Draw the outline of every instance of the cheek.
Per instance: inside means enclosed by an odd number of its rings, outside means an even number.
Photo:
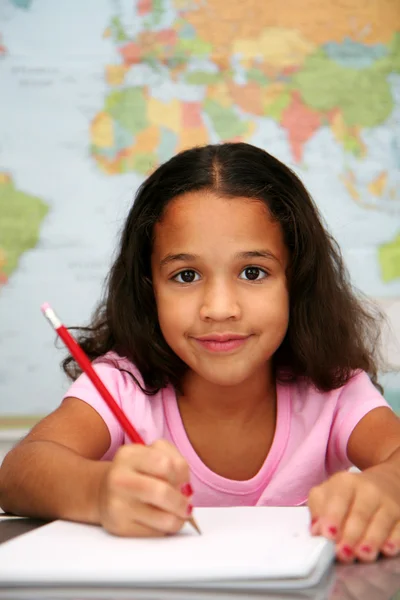
[[[179,328],[179,323],[180,321],[179,316],[179,312],[176,306],[168,305],[161,303],[158,306],[158,316],[160,325],[162,330],[165,336],[164,331],[173,331]]]
[[[168,291],[162,290],[157,290],[155,294],[160,328],[165,338],[168,343],[173,339],[184,332],[190,324],[191,320],[191,312],[187,302],[184,302],[175,295],[168,294]]]
[[[286,284],[282,283],[270,292],[263,303],[258,305],[258,312],[259,322],[264,324],[265,327],[271,332],[276,332],[276,335],[283,338],[287,330],[289,319],[289,296]]]

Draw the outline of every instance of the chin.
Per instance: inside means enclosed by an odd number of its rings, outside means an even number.
[[[198,374],[210,383],[223,387],[230,387],[239,385],[243,383],[250,377],[250,373],[244,372],[240,372],[239,373],[237,369],[233,371],[227,370],[225,373],[222,369],[218,372],[209,372],[202,374]]]

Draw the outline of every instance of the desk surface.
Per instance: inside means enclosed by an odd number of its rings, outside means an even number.
[[[323,600],[400,600],[400,557],[395,559],[382,559],[371,565],[356,564],[348,566],[340,565],[335,566],[327,579],[316,588],[305,593],[284,594],[274,593],[253,595],[259,599],[291,600],[308,598]],[[84,598],[115,600],[122,598],[126,600],[180,600],[226,600],[230,599],[243,600],[250,597],[248,593],[244,596],[235,593],[203,592],[194,592],[186,590],[174,590],[170,592],[158,591],[122,590],[113,589],[67,590],[46,588],[38,590],[30,589],[0,590],[0,598],[24,600],[31,599],[42,599],[60,600],[64,598],[80,600]],[[44,523],[38,520],[13,518],[2,516],[0,520],[0,544],[38,527]]]

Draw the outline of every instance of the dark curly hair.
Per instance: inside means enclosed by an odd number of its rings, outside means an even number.
[[[156,304],[152,286],[151,259],[154,226],[161,218],[168,203],[179,195],[196,190],[212,190],[225,197],[247,197],[264,201],[275,220],[280,223],[290,255],[288,274],[290,301],[289,325],[286,336],[274,356],[275,372],[280,379],[293,380],[304,377],[319,390],[328,391],[344,385],[356,370],[365,370],[377,388],[378,355],[381,312],[353,290],[337,244],[324,227],[316,206],[299,178],[284,164],[263,150],[245,143],[225,143],[189,149],[175,156],[155,170],[140,187],[123,229],[118,253],[107,280],[105,296],[95,312],[90,326],[79,329],[78,341],[92,361],[112,350],[133,362],[142,374],[146,393],[153,394],[170,382],[178,391],[187,366],[169,347],[163,337],[158,322]],[[81,371],[72,356],[68,356],[63,362],[64,371],[74,380]]]

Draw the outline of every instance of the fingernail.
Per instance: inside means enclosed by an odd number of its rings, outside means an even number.
[[[319,520],[318,518],[314,518],[311,520],[310,527],[310,531],[311,535],[315,535],[317,534],[319,530],[318,526]]]
[[[187,514],[189,517],[192,513],[193,509],[193,505],[189,504],[187,508]]]
[[[184,496],[188,497],[192,495],[193,495],[193,489],[190,483],[188,483],[181,486],[181,492]]]
[[[333,536],[336,536],[338,531],[337,528],[338,527],[333,526],[329,526],[328,529],[328,533]]]
[[[348,558],[352,557],[353,555],[353,551],[351,547],[347,545],[345,545],[341,547],[340,552],[346,556]]]
[[[386,551],[391,554],[397,554],[399,551],[397,545],[390,541],[386,541],[383,547],[383,549]]]
[[[378,553],[374,548],[367,544],[362,545],[358,550],[359,553],[369,560],[372,561],[376,559]]]

